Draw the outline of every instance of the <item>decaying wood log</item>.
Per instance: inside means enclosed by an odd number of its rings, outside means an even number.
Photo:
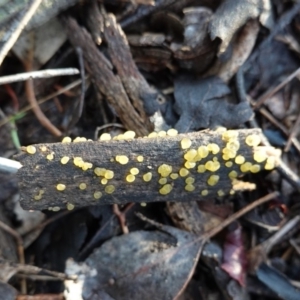
[[[23,148],[23,153],[17,155],[16,159],[20,161],[23,166],[17,173],[21,196],[21,204],[25,209],[40,210],[47,209],[58,210],[63,207],[69,209],[90,205],[133,202],[178,201],[191,201],[223,196],[227,194],[233,194],[236,189],[244,189],[243,185],[239,184],[238,178],[249,172],[255,173],[265,169],[270,170],[275,167],[280,153],[275,148],[259,146],[261,133],[260,129],[217,131],[206,131],[183,134],[176,134],[176,130],[172,129],[167,132],[153,133],[146,138],[133,138],[134,132],[128,132],[114,140],[110,140],[110,136],[104,135],[100,141],[65,140],[61,143],[32,145]]]

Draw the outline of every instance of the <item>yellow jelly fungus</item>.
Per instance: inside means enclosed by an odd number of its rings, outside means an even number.
[[[197,169],[197,172],[199,173],[203,173],[207,170],[206,169],[205,165],[199,165]]]
[[[217,193],[219,197],[223,197],[225,194],[226,193],[222,190],[218,190],[218,192]]]
[[[263,151],[256,151],[253,156],[253,158],[256,162],[260,163],[266,160],[267,158],[267,154]]]
[[[234,195],[235,193],[235,192],[232,188],[229,193],[230,195]]]
[[[195,178],[191,177],[187,177],[185,180],[185,183],[188,184],[193,184],[195,182]]]
[[[235,170],[232,170],[231,173],[230,171],[228,175],[230,179],[232,179],[237,178],[238,174]]]
[[[221,127],[217,127],[215,131],[215,132],[222,133],[226,132],[228,130],[224,127],[220,126]]]
[[[73,160],[73,162],[75,166],[79,166],[79,163],[84,161],[82,159],[81,157],[74,157]]]
[[[220,177],[217,175],[211,175],[208,179],[207,181],[208,185],[213,186],[217,184],[219,180]]]
[[[166,164],[162,164],[160,167],[159,165],[158,172],[162,177],[166,177],[170,175],[172,171],[172,166]]]
[[[102,178],[100,182],[101,182],[102,185],[106,185],[108,182],[109,181],[105,178]]]
[[[240,166],[240,170],[244,173],[249,172],[251,168],[252,164],[250,162],[246,162]]]
[[[152,177],[152,173],[150,172],[147,173],[143,175],[143,179],[146,183],[147,182],[151,181]]]
[[[213,172],[217,171],[220,167],[221,166],[219,162],[217,161],[207,161],[205,165],[205,168],[210,171]]]
[[[167,135],[172,137],[177,136],[178,132],[177,130],[172,128],[173,129],[169,129],[167,132]]]
[[[123,165],[127,164],[129,160],[129,158],[127,156],[123,155],[119,155],[115,157],[116,161]]]
[[[43,195],[45,191],[44,190],[40,190],[39,193],[40,194],[42,195],[42,193]]]
[[[170,176],[171,179],[175,180],[179,177],[178,173],[171,173]]]
[[[211,143],[207,145],[208,150],[214,154],[216,154],[220,152],[220,148],[217,144],[213,143]]]
[[[246,144],[249,146],[254,147],[258,146],[261,142],[261,137],[259,135],[255,135],[253,134],[248,136],[247,136],[245,140]]]
[[[158,132],[151,132],[148,136],[148,138],[156,138],[158,136],[157,133]]]
[[[47,155],[46,158],[51,161],[52,160],[54,159],[54,153],[51,153]]]
[[[251,166],[250,171],[252,173],[257,173],[261,170],[261,166],[257,164],[255,164]]]
[[[114,176],[114,172],[110,170],[106,170],[104,176],[106,179],[112,179]]]
[[[275,168],[276,164],[275,157],[271,157],[273,156],[269,157],[268,158],[267,160],[264,168],[267,170],[271,170]]]
[[[56,189],[59,191],[64,191],[66,189],[66,185],[62,184],[57,184]]]
[[[125,139],[134,139],[136,134],[134,131],[127,131],[123,134]]]
[[[96,191],[95,193],[94,191],[93,197],[96,199],[100,199],[102,197],[102,193],[100,191]]]
[[[80,191],[81,190],[85,190],[87,186],[86,183],[80,183],[79,186]]]
[[[101,135],[99,139],[101,141],[107,141],[111,140],[111,135],[108,133],[105,133],[101,134]]]
[[[187,184],[185,187],[185,190],[191,192],[195,190],[195,186],[191,184]]]
[[[141,202],[140,205],[142,207],[146,207],[147,205],[147,203],[143,202]]]
[[[139,162],[143,162],[144,161],[144,157],[140,155],[138,156],[137,157],[137,161]]]
[[[202,196],[207,196],[208,194],[208,190],[204,189],[206,190],[202,190],[201,193]]]
[[[75,207],[75,205],[71,203],[67,203],[67,210],[69,210],[69,211],[74,209]]]
[[[179,171],[179,175],[182,177],[186,177],[189,173],[189,171],[185,168],[181,168]]]
[[[65,156],[63,157],[62,157],[60,161],[62,165],[63,164],[67,164],[70,159],[69,157]]]
[[[126,181],[130,183],[135,181],[135,176],[131,174],[130,174],[126,176]]]
[[[206,158],[208,156],[209,152],[208,148],[206,147],[208,146],[200,146],[198,149],[198,155],[202,158]]]
[[[222,135],[222,140],[227,141],[227,142],[231,140],[236,140],[238,136],[238,132],[233,130],[229,130],[225,131]]]
[[[160,178],[158,182],[159,182],[159,184],[163,185],[167,183],[167,178]]]
[[[36,152],[36,148],[33,146],[31,145],[26,147],[26,152],[29,154],[35,154]]]
[[[165,137],[167,135],[166,131],[160,131],[157,133],[159,137]]]
[[[182,149],[186,149],[190,148],[190,147],[192,143],[190,139],[188,138],[183,138],[180,143],[181,143],[181,147]]]
[[[42,146],[41,145],[40,150],[43,152],[47,151],[47,147],[46,146]]]
[[[230,161],[229,161],[225,163],[225,166],[229,168],[232,167],[233,163]]]
[[[111,194],[115,191],[115,187],[112,185],[107,185],[105,188],[105,192],[109,194]]]
[[[222,157],[223,160],[229,160],[230,158],[227,154],[223,154]]]
[[[94,173],[98,176],[105,176],[106,170],[105,168],[101,168],[97,167],[94,169]]]
[[[82,166],[80,161],[79,165],[82,169],[83,171],[87,171],[87,170],[92,168],[94,166],[90,163],[86,162],[82,162]]]
[[[136,175],[139,174],[139,169],[137,168],[132,168],[131,167],[130,172],[132,175]]]
[[[159,191],[160,194],[165,195],[169,194],[170,193],[172,189],[172,185],[170,184],[165,184]]]
[[[88,140],[84,137],[76,137],[73,141],[74,143],[79,142],[85,142]]]
[[[43,195],[38,194],[40,195],[35,195],[34,198],[34,200],[38,200],[36,201],[41,200],[42,196]]]
[[[237,155],[239,156],[236,156],[235,161],[236,164],[243,164],[245,161],[245,157],[241,155]]]
[[[238,151],[240,147],[240,144],[238,140],[232,140],[234,141],[230,141],[226,144],[226,148],[231,150]]]
[[[195,162],[191,162],[187,161],[188,162],[185,162],[184,166],[186,167],[184,168],[190,169],[194,168],[196,165],[196,163]]]
[[[228,158],[234,158],[236,155],[236,151],[232,149],[226,148],[225,147],[222,151],[224,157],[225,154]]]
[[[60,207],[56,206],[52,208],[52,211],[56,212],[60,211]]]
[[[187,151],[184,155],[185,160],[189,161],[190,162],[194,162],[196,157],[198,153],[196,149],[191,149]]]
[[[71,143],[72,141],[72,139],[71,138],[67,136],[68,137],[64,137],[62,141],[62,143]]]

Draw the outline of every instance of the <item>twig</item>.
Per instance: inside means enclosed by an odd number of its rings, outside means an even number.
[[[16,82],[30,80],[40,78],[49,78],[59,76],[63,76],[74,75],[79,74],[79,70],[75,68],[64,68],[62,69],[49,69],[37,71],[28,72],[5,76],[0,77],[0,85]]]
[[[28,9],[26,13],[23,16],[19,23],[14,30],[14,31],[9,38],[3,47],[0,51],[0,66],[7,54],[13,46],[16,41],[25,27],[36,11],[42,1],[43,0],[32,0],[28,5]]]
[[[285,152],[288,152],[293,141],[293,140],[298,132],[299,131],[300,121],[300,114],[299,112],[295,123],[288,138],[286,145],[284,149]]]

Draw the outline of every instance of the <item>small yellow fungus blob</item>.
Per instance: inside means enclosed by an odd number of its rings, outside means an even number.
[[[104,176],[106,179],[112,179],[114,176],[114,172],[110,170],[106,170]]]
[[[228,175],[230,179],[232,179],[237,178],[238,174],[235,170],[232,170],[231,173],[230,171]]]
[[[86,183],[80,183],[79,186],[80,191],[81,190],[85,190],[87,186]]]
[[[127,156],[123,155],[118,155],[115,157],[116,161],[123,165],[127,164],[129,160],[129,158]]]
[[[140,205],[142,207],[146,207],[147,205],[147,203],[143,202],[141,202]]]
[[[170,193],[172,189],[172,185],[170,184],[165,184],[159,191],[160,194],[165,195],[169,194]]]
[[[224,127],[220,126],[221,127],[217,127],[215,131],[215,132],[219,133],[223,133],[227,131],[228,130]]]
[[[213,143],[211,143],[207,145],[208,150],[214,154],[216,154],[220,152],[220,148],[217,144]]]
[[[59,191],[64,191],[66,189],[66,185],[62,184],[57,184],[56,189]]]
[[[202,196],[207,196],[208,194],[208,190],[204,189],[206,190],[202,190],[201,193]]]
[[[126,131],[123,135],[125,139],[134,139],[136,134],[134,131]]]
[[[159,137],[165,137],[167,135],[166,131],[160,131],[157,133]]]
[[[169,129],[167,132],[167,135],[172,137],[177,136],[178,132],[177,130],[172,128],[173,129]]]
[[[178,173],[171,173],[170,176],[171,179],[175,180],[179,177]]]
[[[225,131],[222,135],[222,140],[227,141],[227,142],[231,140],[236,140],[238,137],[238,131],[232,130],[229,130]]]
[[[158,137],[158,136],[157,132],[151,132],[148,136],[148,138],[154,138]]]
[[[246,144],[249,146],[254,147],[258,146],[261,142],[261,136],[252,134],[252,135],[247,136],[245,140]]]
[[[41,200],[42,196],[40,193],[39,195],[35,195],[34,198],[34,200],[38,200],[36,201]]]
[[[199,173],[203,173],[207,170],[206,169],[205,165],[199,165],[197,169],[197,172]]]
[[[195,178],[191,177],[187,177],[185,180],[185,183],[188,184],[193,184],[195,182]]]
[[[185,162],[184,166],[186,167],[184,168],[190,169],[194,168],[196,165],[196,163],[195,162],[191,162],[187,161],[188,162]]]
[[[276,162],[275,157],[269,156],[271,157],[268,157],[264,168],[267,170],[271,170],[275,168],[276,164]]]
[[[243,164],[245,161],[245,157],[241,155],[237,155],[239,156],[236,156],[235,161],[236,164]]]
[[[235,193],[235,192],[232,188],[229,193],[230,195],[234,195]]]
[[[158,182],[159,182],[159,184],[163,185],[167,183],[167,178],[160,178]]]
[[[196,149],[192,149],[188,150],[184,155],[184,157],[187,161],[191,162],[193,162],[196,160],[194,160],[198,153]]]
[[[111,135],[108,133],[105,133],[101,134],[101,135],[99,139],[101,141],[107,141],[111,140]]]
[[[67,203],[67,210],[69,210],[69,211],[74,209],[75,207],[75,205],[71,203]]]
[[[222,157],[223,160],[230,160],[230,158],[228,154],[223,154]]]
[[[222,190],[218,190],[218,192],[217,193],[219,197],[223,197],[225,194],[226,193]]]
[[[249,172],[251,168],[252,164],[253,163],[247,162],[246,162],[240,166],[240,170],[244,173]]]
[[[166,177],[170,175],[172,171],[172,166],[165,164],[161,164],[163,165],[160,165],[158,169],[158,173],[163,177]]]
[[[131,167],[130,172],[132,175],[136,175],[139,174],[139,169],[137,168],[132,168]]]
[[[52,211],[56,212],[60,211],[60,207],[56,206],[52,208]]]
[[[52,160],[54,159],[54,153],[53,152],[49,154],[46,156],[47,159],[51,161]]]
[[[185,190],[191,192],[195,190],[195,186],[191,184],[187,184],[185,187]]]
[[[182,177],[186,177],[189,173],[189,171],[185,168],[181,168],[179,171],[179,175]]]
[[[151,181],[152,177],[152,173],[150,172],[146,173],[143,175],[143,179],[146,183],[147,182]]]
[[[105,174],[107,170],[105,168],[101,168],[97,167],[94,169],[94,173],[98,176],[105,176]]]
[[[186,149],[190,148],[190,147],[192,143],[190,139],[185,137],[185,138],[182,139],[180,143],[181,143],[181,147],[182,149]]]
[[[101,182],[102,185],[106,185],[108,182],[109,181],[105,178],[102,178],[100,182]]]
[[[230,150],[237,151],[239,150],[240,146],[240,144],[238,140],[231,140],[233,141],[229,141],[226,145],[226,148]]]
[[[64,137],[62,141],[62,143],[71,143],[72,141],[73,140],[69,137]]]
[[[26,147],[26,152],[29,154],[35,154],[36,152],[36,148],[33,146],[31,145]]]
[[[208,179],[207,181],[208,185],[213,186],[217,184],[219,180],[220,176],[216,175],[211,175]]]
[[[67,164],[70,159],[69,157],[65,156],[63,157],[62,157],[60,161],[62,165],[63,164]]]
[[[92,163],[84,162],[83,162],[82,166],[81,166],[81,161],[79,164],[79,167],[80,165],[82,169],[84,171],[85,171],[92,168],[93,166],[93,164]]]
[[[250,171],[252,173],[257,173],[261,170],[261,166],[257,164],[255,164],[251,166]]]
[[[202,158],[206,158],[208,156],[209,152],[208,148],[206,147],[208,146],[200,146],[198,149],[198,155]]]
[[[102,197],[102,193],[100,191],[96,191],[95,193],[94,191],[93,197],[96,199],[100,199]]]
[[[137,161],[139,162],[143,162],[144,161],[144,157],[140,155],[138,156],[137,157]]]
[[[80,157],[74,157],[73,160],[73,162],[75,166],[79,166],[79,164],[83,162],[82,158]]]
[[[42,146],[41,145],[40,150],[43,152],[47,151],[47,147],[46,146]]]
[[[111,194],[115,191],[115,187],[112,185],[107,185],[105,188],[105,192],[109,194]]]
[[[73,141],[74,143],[81,142],[85,142],[88,140],[84,137],[76,137]]]
[[[131,174],[130,174],[126,176],[126,181],[130,183],[135,181],[135,176]]]
[[[217,161],[207,161],[205,165],[205,168],[210,171],[213,172],[217,171],[220,167],[221,166],[219,162]]]
[[[253,156],[253,158],[256,162],[260,163],[266,160],[268,156],[267,155],[264,151],[256,151]]]
[[[229,161],[225,163],[225,166],[229,168],[233,166],[233,163],[230,161]]]

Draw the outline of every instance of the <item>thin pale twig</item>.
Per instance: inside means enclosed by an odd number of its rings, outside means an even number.
[[[37,71],[28,72],[15,74],[14,75],[4,76],[0,77],[0,85],[16,82],[30,80],[30,79],[45,78],[49,78],[58,76],[62,76],[75,75],[79,74],[79,70],[75,68],[64,68],[60,69],[49,69]]]
[[[300,112],[298,115],[295,123],[288,138],[284,151],[287,152],[288,152],[292,143],[292,142],[299,130],[300,120]]]

